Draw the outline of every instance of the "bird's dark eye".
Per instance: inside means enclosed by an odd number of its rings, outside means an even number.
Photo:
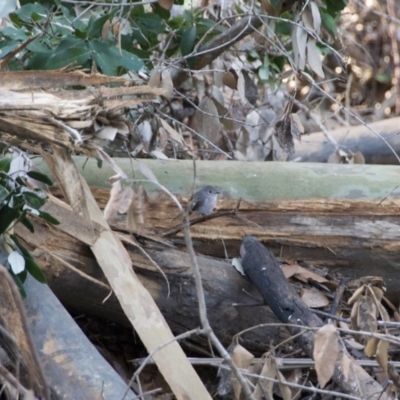
[[[209,193],[212,193],[212,190],[209,190]]]

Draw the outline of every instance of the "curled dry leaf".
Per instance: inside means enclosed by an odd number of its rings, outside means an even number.
[[[132,231],[136,231],[142,227],[145,223],[145,214],[147,203],[147,196],[146,192],[142,186],[139,186],[132,194],[132,198],[128,212],[127,219],[127,226],[128,230]]]
[[[286,154],[291,155],[294,153],[294,142],[293,138],[300,140],[300,132],[296,123],[289,116],[285,116],[282,120],[278,121],[276,125],[276,136],[281,147]]]
[[[348,301],[348,305],[352,305],[353,304],[361,298],[365,290],[365,286],[363,285],[356,290]]]
[[[318,381],[322,389],[332,377],[334,370],[335,364],[339,354],[338,334],[336,328],[331,324],[326,324],[317,331],[315,338],[313,357],[318,378]]]
[[[184,147],[186,147],[186,143],[185,142],[179,133],[173,128],[164,120],[160,118],[159,119],[163,127],[167,132],[171,139],[180,144]]]

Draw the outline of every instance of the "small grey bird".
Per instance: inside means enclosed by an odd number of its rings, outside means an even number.
[[[219,189],[214,186],[208,185],[195,192],[191,200],[192,204],[191,205],[190,213],[195,213],[203,215],[208,215],[212,213],[216,205],[218,197],[220,193]]]

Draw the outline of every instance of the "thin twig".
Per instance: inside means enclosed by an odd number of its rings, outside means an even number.
[[[232,360],[232,358],[216,336],[211,327],[208,319],[204,291],[199,267],[197,262],[197,258],[194,250],[190,230],[190,223],[188,209],[183,217],[183,227],[186,246],[191,262],[195,283],[200,315],[201,324],[205,334],[216,348],[222,357],[228,364],[232,370],[242,387],[242,389],[246,399],[254,399],[249,384]]]

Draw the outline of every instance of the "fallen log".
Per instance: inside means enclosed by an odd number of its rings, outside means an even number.
[[[234,211],[240,197],[242,200],[237,214],[225,215],[205,221],[191,227],[196,251],[200,254],[225,258],[225,253],[231,258],[237,256],[242,237],[248,233],[265,244],[281,257],[302,260],[352,278],[368,275],[380,275],[386,280],[389,297],[394,298],[400,286],[400,278],[397,272],[400,268],[398,253],[400,249],[400,208],[399,167],[388,166],[278,163],[206,162],[197,163],[196,175],[198,185],[209,184],[222,186],[223,192],[216,211]],[[153,171],[158,180],[184,201],[188,199],[193,177],[193,165],[191,161],[154,162],[141,160]],[[179,212],[171,199],[166,195],[155,190],[153,185],[147,184],[149,199],[146,222],[149,232],[161,235],[179,224]],[[94,160],[85,164],[84,175],[90,185],[105,186],[107,177],[114,173],[106,166],[99,170]],[[123,159],[116,159],[118,165],[131,175],[133,166],[137,181],[144,179],[137,164]],[[109,190],[98,187],[92,189],[98,203],[104,208],[109,196]],[[178,233],[175,238],[175,244],[182,244],[182,234]],[[76,158],[75,162],[81,167],[84,163],[84,159]],[[116,224],[120,229],[125,229],[125,221]]]
[[[72,310],[97,316],[129,326],[129,322],[123,312],[114,294],[110,296],[110,288],[89,249],[77,236],[63,231],[63,218],[71,218],[73,213],[68,214],[60,212],[55,213],[55,206],[47,209],[62,218],[60,226],[49,226],[41,221],[36,221],[34,235],[21,225],[17,225],[17,233],[28,247],[32,250],[36,260],[46,275],[49,285],[59,299]],[[169,281],[170,293],[168,297],[168,287],[163,277],[154,265],[137,246],[132,245],[132,239],[123,236],[137,276],[152,296],[175,334],[179,334],[198,327],[200,322],[198,312],[197,298],[188,255],[184,252],[147,241],[142,245],[151,258],[165,273]],[[256,296],[257,294],[247,279],[241,275],[227,262],[203,256],[198,256],[206,298],[209,320],[216,334],[225,345],[229,345],[233,336],[240,331],[262,322],[278,322],[267,306],[263,306],[264,316],[261,320],[253,313],[249,313],[246,304],[255,302],[244,291]],[[268,338],[272,340],[279,336],[285,337],[285,330],[281,335],[279,327],[264,327],[244,335],[243,343],[258,354],[265,351],[264,341]],[[208,349],[208,341],[204,338],[194,338],[190,341],[200,349]],[[233,306],[236,302],[244,306]],[[82,227],[78,224],[77,229],[82,231]]]
[[[387,141],[397,154],[400,154],[400,140],[399,131],[400,117],[396,117],[375,122],[368,124],[371,129],[364,125],[358,125],[338,128],[330,131],[331,136],[335,139],[339,146],[346,152],[350,151],[354,153],[358,151],[362,153],[367,164],[399,164],[398,160],[389,147],[382,139],[383,138]],[[300,143],[296,142],[294,158],[300,158],[301,162],[321,162],[326,163],[331,154],[335,152],[335,145],[328,140],[323,132],[315,132],[308,135],[303,135]]]
[[[106,361],[77,325],[73,319],[63,307],[48,287],[36,281],[32,277],[28,277],[25,286],[27,294],[26,309],[28,322],[34,344],[39,356],[48,383],[57,398],[85,399],[98,399],[111,400],[124,397],[128,400],[137,399],[137,394],[130,390],[128,386],[112,367]]]

